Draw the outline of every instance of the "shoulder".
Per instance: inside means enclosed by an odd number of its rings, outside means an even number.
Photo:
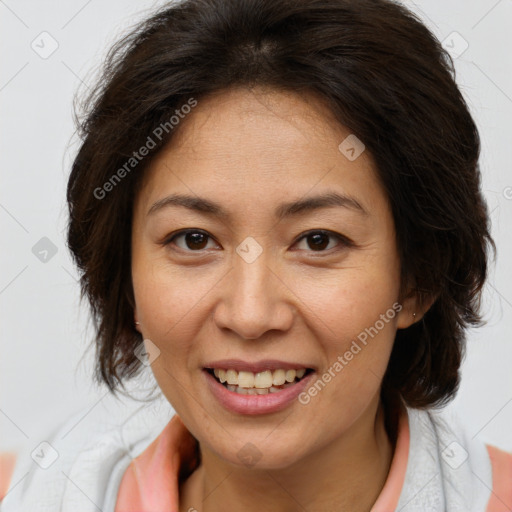
[[[503,450],[492,445],[486,445],[487,450],[491,462],[492,470],[492,487],[493,491],[486,512],[504,512],[512,510],[512,453]]]
[[[512,454],[492,446],[488,446],[483,440],[470,435],[455,409],[437,409],[417,410],[408,408],[410,435],[409,461],[401,503],[417,504],[422,498],[427,501],[436,497],[438,509],[444,509],[443,503],[450,503],[450,510],[468,510],[482,512],[504,512],[512,509],[509,496],[512,489]],[[415,508],[411,510],[421,510],[421,506]],[[423,490],[426,481],[429,485]]]
[[[122,477],[130,462],[144,450],[159,434],[175,412],[164,407],[157,410],[154,403],[138,404],[108,405],[102,413],[85,409],[60,423],[51,431],[41,432],[27,440],[17,454],[2,454],[1,483],[4,494],[0,507],[3,512],[40,512],[50,510],[54,512],[72,510],[87,510],[91,502],[104,504],[104,510],[113,510],[114,506],[107,506],[111,502],[115,503],[116,494]],[[34,458],[41,452],[41,461]]]
[[[2,500],[7,493],[9,488],[16,460],[16,454],[12,452],[0,452],[0,500]]]

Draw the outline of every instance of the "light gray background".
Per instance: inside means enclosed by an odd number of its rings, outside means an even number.
[[[16,450],[25,443],[38,445],[44,432],[76,413],[79,422],[101,408],[108,413],[113,402],[104,389],[95,388],[91,380],[93,351],[86,351],[93,329],[86,330],[88,310],[78,307],[79,289],[76,272],[65,245],[66,208],[65,188],[71,160],[77,148],[72,119],[72,98],[80,85],[83,90],[93,83],[94,74],[107,49],[131,25],[163,2],[115,0],[30,1],[0,0],[0,43],[3,50],[0,66],[0,159],[1,163],[0,220],[2,238],[0,268],[1,353],[0,364],[0,450]],[[512,0],[425,0],[415,2],[405,1],[454,52],[468,48],[456,61],[459,84],[470,105],[481,133],[483,149],[482,156],[483,188],[492,212],[493,232],[498,248],[498,263],[492,267],[484,303],[488,325],[470,333],[467,358],[463,367],[461,392],[449,407],[461,416],[470,435],[512,451],[512,342],[509,334],[512,329],[512,239],[511,235],[512,199],[511,147],[512,81],[511,49]],[[56,246],[57,253],[42,263],[31,250],[45,236]],[[45,59],[31,48],[32,41],[44,51],[52,47],[50,37],[39,35],[46,30],[58,44],[57,50]]]

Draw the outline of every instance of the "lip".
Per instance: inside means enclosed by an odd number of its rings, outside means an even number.
[[[256,362],[248,362],[238,359],[224,359],[222,360],[212,361],[204,365],[204,368],[213,369],[232,369],[238,371],[249,371],[255,373],[261,372],[266,370],[289,369],[302,369],[300,368],[311,369],[317,371],[315,367],[310,366],[295,362],[287,362],[273,359],[263,360]]]
[[[203,369],[202,373],[211,392],[220,404],[228,411],[246,415],[256,415],[273,413],[283,410],[293,402],[309,385],[316,372],[312,372],[304,377],[297,383],[280,391],[263,395],[242,395],[229,390],[205,369]],[[302,366],[298,366],[297,368],[302,368]]]

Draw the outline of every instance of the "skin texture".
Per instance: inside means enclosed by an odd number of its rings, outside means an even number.
[[[254,89],[235,88],[203,98],[181,123],[175,137],[150,164],[135,202],[132,236],[132,274],[139,331],[161,351],[151,368],[164,394],[200,444],[202,463],[180,489],[180,510],[217,511],[233,510],[256,511],[370,511],[387,477],[393,451],[384,427],[384,413],[378,396],[397,328],[405,328],[422,316],[413,297],[399,301],[400,264],[396,247],[394,225],[388,200],[377,179],[369,151],[350,162],[337,147],[351,132],[337,123],[319,98],[258,87]],[[271,358],[302,363],[303,367],[315,367],[319,377],[348,350],[353,340],[398,301],[403,307],[306,406],[295,401],[281,412],[250,417],[226,411],[210,394],[202,369],[206,361],[236,357],[251,361]],[[278,221],[273,212],[279,204],[331,191],[355,197],[367,213],[339,206],[309,211]],[[191,194],[220,203],[230,214],[223,220],[175,205],[147,215],[152,204],[172,193]],[[255,239],[263,251],[253,263],[247,263],[235,250],[249,236]],[[236,454],[248,441],[258,447],[262,457],[254,467],[246,468]],[[204,231],[210,236],[187,245],[185,235],[164,246],[172,233],[192,228]],[[333,231],[319,251],[306,232],[320,229]],[[352,247],[335,237],[335,232],[353,241]]]

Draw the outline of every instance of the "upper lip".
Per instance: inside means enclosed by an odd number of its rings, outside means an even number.
[[[311,365],[295,362],[288,362],[272,359],[262,360],[255,362],[249,362],[238,359],[224,359],[206,363],[203,368],[218,369],[232,369],[238,371],[249,371],[255,373],[267,370],[288,369],[299,369],[303,368],[308,369],[314,369]]]

